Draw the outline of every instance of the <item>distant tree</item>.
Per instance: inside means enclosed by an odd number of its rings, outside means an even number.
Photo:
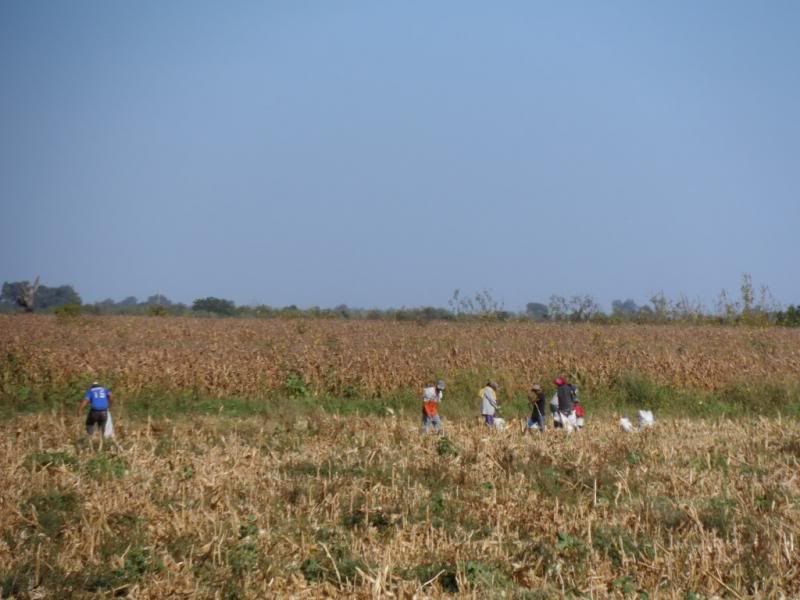
[[[28,281],[14,282],[4,282],[2,289],[2,296],[0,296],[0,302],[12,306],[17,306],[22,308],[27,312],[33,312],[35,306],[36,296],[39,289],[39,277],[37,276],[32,286]]]
[[[776,313],[776,324],[783,326],[796,327],[800,326],[800,303],[796,306],[790,304],[785,311],[780,311]]]
[[[674,319],[684,321],[696,321],[702,318],[705,311],[701,301],[697,300],[691,301],[685,294],[681,294],[678,300],[672,308],[672,312]]]
[[[526,304],[525,314],[528,318],[539,321],[549,319],[549,310],[547,305],[536,302],[530,302]]]
[[[745,272],[742,277],[740,288],[741,298],[741,307],[742,313],[746,318],[755,310],[755,293],[751,275]]]
[[[275,316],[277,312],[275,309],[268,305],[261,304],[254,307],[254,316],[260,318],[267,318]]]
[[[312,318],[317,318],[321,317],[323,313],[322,309],[318,306],[315,305],[308,308],[306,311],[307,316],[314,317]]]
[[[632,318],[636,316],[639,311],[639,308],[633,299],[626,299],[625,301],[617,300],[612,301],[612,316],[625,319]]]
[[[590,294],[573,296],[570,300],[569,305],[570,314],[569,315],[570,320],[577,322],[586,321],[602,314],[600,307]]]
[[[70,320],[81,315],[82,309],[81,304],[71,303],[66,304],[57,306],[54,310],[54,314],[61,320]]]
[[[468,297],[461,297],[460,290],[456,289],[448,303],[451,309],[452,314],[456,316],[480,317],[486,319],[497,318],[497,314],[503,311],[504,307],[503,303],[495,299],[489,290],[478,291],[472,298]]]
[[[548,306],[550,318],[555,321],[560,321],[566,319],[569,313],[569,306],[567,300],[563,296],[557,295],[551,295]]]
[[[52,287],[38,284],[38,277],[32,286],[28,281],[16,282],[4,282],[0,295],[0,300],[3,304],[20,306],[27,312],[52,309],[69,304],[81,304],[81,298],[71,285]]]
[[[156,304],[152,304],[147,307],[147,315],[150,316],[160,317],[164,317],[168,315],[168,309],[164,305]]]
[[[281,316],[294,318],[302,316],[302,312],[297,305],[291,304],[293,305],[289,305],[282,307],[279,311]]]
[[[387,313],[382,313],[376,310],[369,311],[365,314],[365,318],[382,318],[382,316],[389,316],[398,321],[407,321],[428,322],[438,320],[452,320],[455,316],[447,309],[429,306],[415,308],[403,308]]]
[[[451,312],[444,308],[428,306],[420,308],[421,318],[425,320],[452,320],[453,316]]]
[[[72,304],[81,306],[82,302],[80,295],[69,284],[56,287],[40,286],[36,298],[36,307],[44,310]]]
[[[458,317],[461,313],[462,304],[464,301],[460,296],[460,289],[455,289],[451,298],[448,302],[448,304],[451,308],[451,311]]]
[[[253,306],[245,305],[241,305],[236,307],[235,312],[236,317],[255,317],[255,310]]]
[[[193,303],[192,310],[198,312],[208,312],[225,316],[230,316],[234,315],[236,310],[235,303],[230,300],[213,297],[206,297],[208,298],[196,299]]]
[[[29,282],[26,281],[22,282],[3,282],[2,289],[0,292],[0,303],[11,306],[18,306],[18,299],[23,292],[24,286],[29,285]]]
[[[660,321],[666,321],[669,317],[671,309],[670,303],[663,292],[662,290],[650,297],[650,302],[652,305],[652,314],[654,319]]]
[[[108,298],[95,303],[91,308],[86,306],[85,312],[93,314],[104,314],[115,312],[117,305],[112,298]]]
[[[744,272],[740,286],[741,298],[741,317],[744,322],[750,324],[765,324],[769,322],[769,315],[778,311],[778,305],[767,286],[763,285],[759,288],[758,298],[756,298],[756,291],[750,274]]]
[[[133,307],[137,305],[139,300],[134,296],[128,296],[119,302],[117,306],[126,307]]]
[[[173,304],[171,300],[162,294],[158,293],[157,294],[149,296],[144,303],[146,305],[156,305],[168,307]]]

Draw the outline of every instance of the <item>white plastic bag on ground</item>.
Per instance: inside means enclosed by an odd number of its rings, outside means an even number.
[[[111,438],[114,436],[114,432],[112,418],[110,410],[107,415],[107,419],[103,433],[103,437],[107,438]]]
[[[634,431],[633,425],[630,420],[626,417],[622,417],[619,422],[620,429],[624,432],[630,433]]]
[[[653,427],[654,425],[654,417],[652,411],[646,410],[638,410],[638,424],[640,430]]]
[[[577,419],[575,411],[568,413],[560,413],[560,420],[563,426],[564,430],[568,433],[570,433],[577,429]]]

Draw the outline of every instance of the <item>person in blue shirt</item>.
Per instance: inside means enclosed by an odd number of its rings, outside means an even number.
[[[108,411],[111,405],[112,399],[111,391],[102,386],[96,380],[82,398],[78,411],[79,416],[88,405],[89,409],[86,421],[86,429],[88,436],[94,433],[95,425],[97,425],[98,431],[102,434],[105,429],[106,423],[108,419]]]

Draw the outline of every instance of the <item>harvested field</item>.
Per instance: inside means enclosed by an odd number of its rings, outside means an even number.
[[[323,417],[284,423],[265,418],[119,422],[117,441],[99,451],[86,443],[77,420],[42,414],[16,417],[2,424],[0,460],[0,588],[4,597],[55,598],[119,594],[138,598],[191,597],[380,597],[445,596],[541,598],[558,596],[679,598],[692,597],[797,597],[800,593],[800,474],[800,427],[796,421],[760,420],[725,421],[671,420],[644,434],[620,435],[610,421],[592,423],[589,430],[569,437],[552,431],[540,436],[523,436],[516,430],[493,434],[469,422],[450,425],[446,437],[419,436],[415,420],[386,417]]]

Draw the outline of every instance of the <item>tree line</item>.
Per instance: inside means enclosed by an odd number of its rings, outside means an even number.
[[[749,275],[744,274],[738,296],[722,290],[712,311],[698,301],[691,301],[684,296],[672,301],[662,292],[652,295],[648,303],[639,305],[632,299],[617,299],[612,302],[610,312],[605,312],[591,295],[551,296],[547,302],[528,302],[523,311],[509,311],[487,289],[467,296],[455,289],[446,308],[429,306],[410,308],[368,309],[351,307],[341,304],[332,308],[258,305],[238,305],[232,300],[215,297],[198,298],[190,305],[172,301],[160,292],[140,301],[134,295],[115,302],[110,298],[97,302],[84,304],[80,296],[70,284],[52,287],[26,281],[4,282],[0,294],[0,313],[23,312],[52,313],[69,316],[80,314],[101,315],[200,316],[268,318],[304,317],[312,318],[392,320],[425,322],[462,320],[617,323],[704,323],[800,326],[800,304],[782,309],[774,300],[765,286],[756,290]]]

